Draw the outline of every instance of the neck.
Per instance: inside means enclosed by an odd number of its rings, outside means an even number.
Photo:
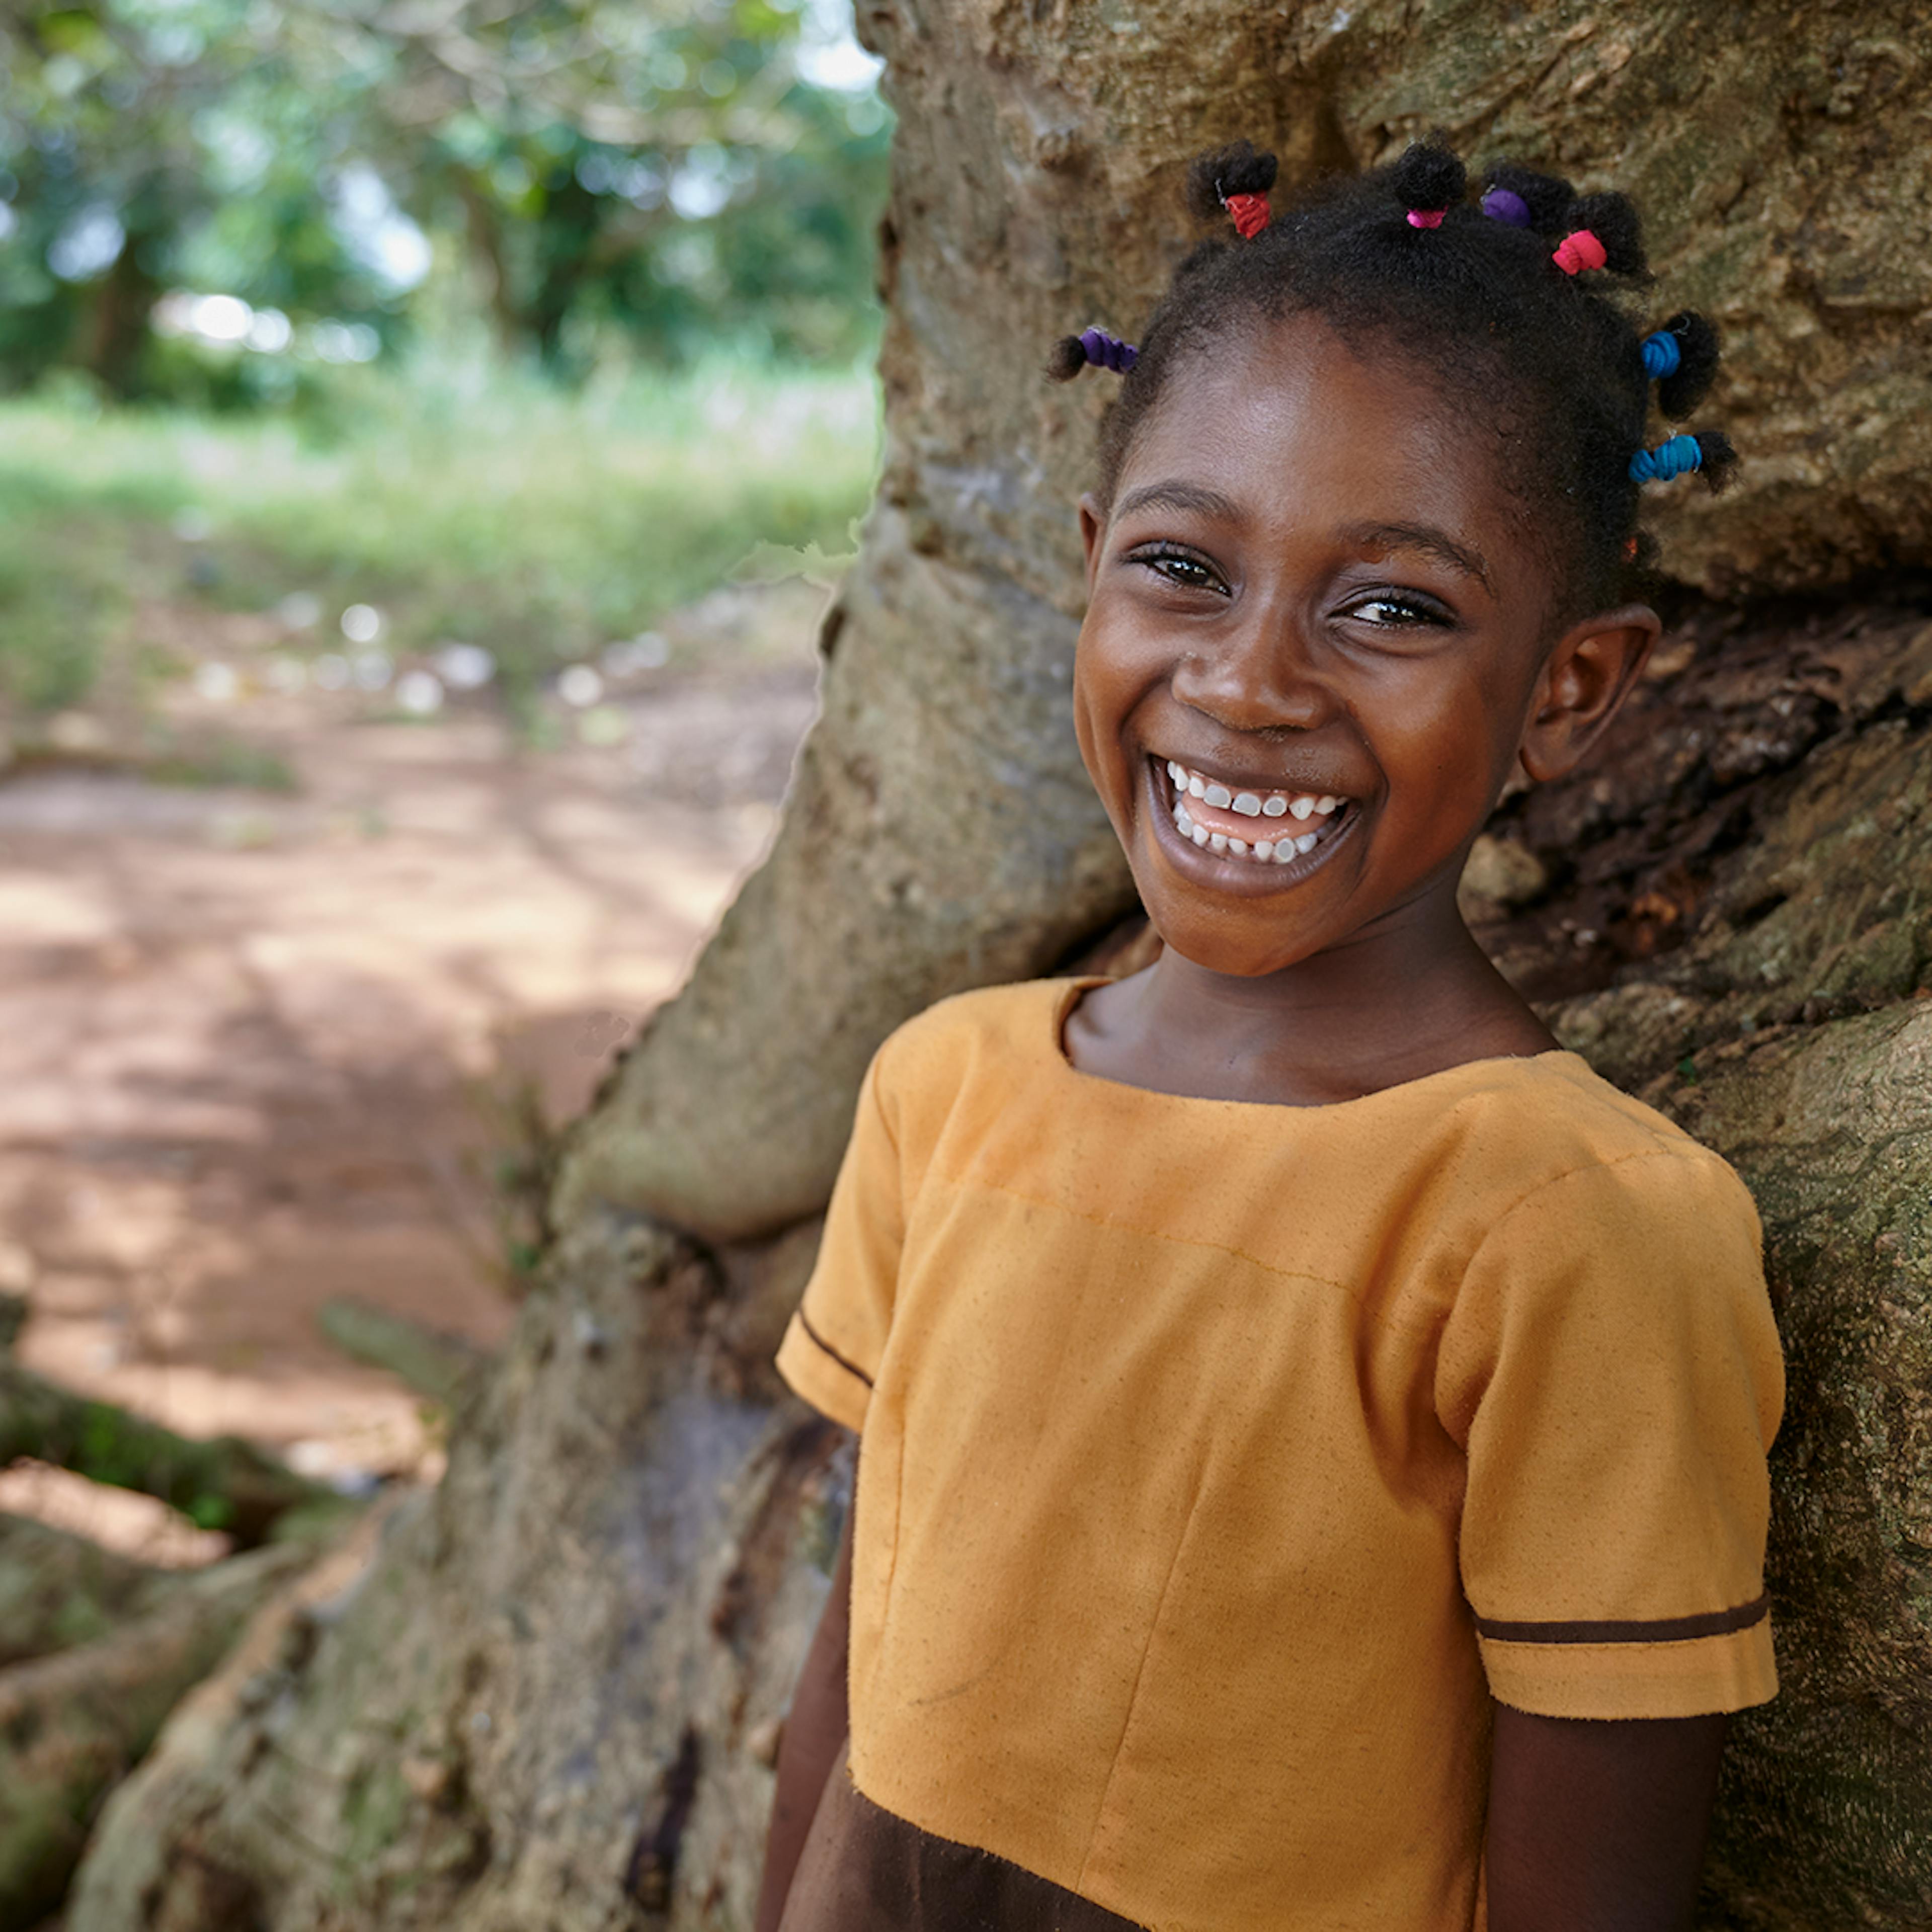
[[[1112,1060],[1113,1076],[1162,1090],[1315,1105],[1354,1098],[1476,1059],[1546,1052],[1556,1042],[1480,950],[1456,913],[1452,892],[1431,896],[1379,931],[1364,930],[1342,946],[1270,974],[1248,978],[1214,972],[1168,950],[1148,972],[1120,987],[1114,1016],[1103,1019],[1104,1040],[1088,1037]]]

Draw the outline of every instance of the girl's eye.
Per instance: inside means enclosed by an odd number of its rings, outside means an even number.
[[[1343,616],[1362,621],[1373,628],[1398,628],[1448,626],[1453,621],[1449,614],[1432,602],[1394,592],[1378,592],[1363,598],[1346,608]]]
[[[1128,561],[1147,568],[1172,584],[1183,589],[1226,591],[1222,578],[1214,566],[1193,553],[1173,546],[1159,544],[1144,547],[1130,554]]]

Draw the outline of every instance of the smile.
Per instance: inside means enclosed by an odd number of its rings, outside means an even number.
[[[1182,838],[1211,854],[1265,865],[1288,865],[1325,844],[1348,820],[1351,800],[1333,794],[1282,789],[1244,789],[1171,760],[1156,762],[1168,781],[1168,804],[1176,831]]]

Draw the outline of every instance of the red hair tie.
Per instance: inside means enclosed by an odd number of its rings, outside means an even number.
[[[1222,202],[1238,233],[1244,239],[1252,240],[1268,227],[1270,220],[1270,208],[1267,194],[1244,193],[1224,196]]]
[[[1606,248],[1597,236],[1588,230],[1579,230],[1564,236],[1551,258],[1565,274],[1573,276],[1583,271],[1602,269],[1608,259]]]
[[[1406,217],[1409,225],[1418,230],[1432,230],[1440,226],[1444,218],[1445,210],[1410,209]]]

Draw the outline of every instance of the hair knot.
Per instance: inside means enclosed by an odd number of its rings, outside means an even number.
[[[1486,174],[1486,191],[1481,202],[1485,213],[1508,225],[1525,226],[1555,238],[1574,227],[1588,224],[1567,219],[1577,198],[1572,184],[1562,177],[1544,174],[1514,164],[1502,161],[1492,164]],[[1496,206],[1491,206],[1490,196],[1496,197]]]
[[[1574,276],[1582,272],[1598,270],[1604,267],[1609,256],[1604,244],[1593,232],[1586,229],[1576,230],[1564,236],[1552,254],[1552,260],[1566,274]]]
[[[1658,404],[1665,417],[1679,420],[1692,412],[1710,390],[1718,369],[1720,346],[1717,331],[1708,319],[1695,311],[1683,310],[1672,316],[1642,344],[1644,367],[1658,381]],[[1654,369],[1652,344],[1658,344],[1658,358],[1670,356],[1675,365],[1667,369]]]
[[[1273,154],[1256,150],[1250,142],[1242,139],[1196,158],[1190,167],[1186,196],[1190,209],[1203,220],[1216,220],[1224,211],[1244,239],[1252,240],[1268,227],[1270,217],[1268,194],[1276,180],[1279,164]]]
[[[1425,140],[1412,144],[1388,170],[1388,184],[1406,209],[1408,225],[1420,230],[1438,227],[1447,210],[1462,200],[1467,183],[1463,164],[1448,146],[1443,136],[1436,134]]]
[[[1064,337],[1055,343],[1048,359],[1046,374],[1056,382],[1070,381],[1088,366],[1099,366],[1124,374],[1133,367],[1139,353],[1136,347],[1093,326],[1077,334]]]

